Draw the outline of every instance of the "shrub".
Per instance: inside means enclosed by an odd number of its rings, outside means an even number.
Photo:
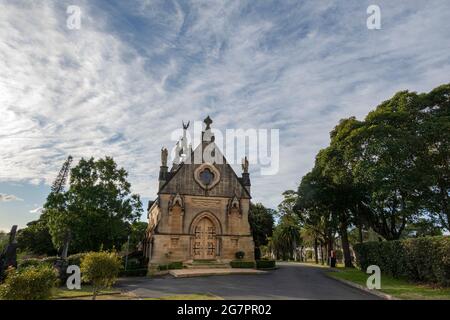
[[[336,256],[336,260],[338,261],[342,261],[343,259],[343,251],[339,249],[338,248],[335,252]]]
[[[37,267],[41,265],[42,264],[42,260],[41,259],[33,258],[29,258],[23,260],[18,263],[18,269],[21,270],[27,268],[31,266]]]
[[[239,251],[235,253],[235,255],[236,259],[240,260],[244,258],[245,254],[243,251]]]
[[[425,237],[412,239],[378,242],[368,242],[355,245],[354,249],[358,266],[365,271],[369,265],[378,265],[383,273],[390,275],[397,278],[404,278],[413,281],[435,283],[446,286],[450,286],[450,237],[441,236],[439,237]]]
[[[259,269],[271,269],[275,268],[276,264],[274,260],[256,260],[256,267]]]
[[[7,300],[41,300],[50,298],[53,289],[57,284],[58,275],[55,269],[46,264],[38,266],[29,266],[21,270],[17,270],[12,268],[7,271],[7,275],[4,284],[0,285],[0,298]]]
[[[81,261],[86,255],[86,253],[76,253],[78,254],[74,254],[67,257],[68,263],[70,265],[74,265],[81,266]]]
[[[168,264],[168,268],[169,270],[178,269],[182,269],[183,267],[183,263],[181,262],[172,262]]]
[[[234,260],[230,262],[231,267],[234,268],[255,268],[255,262],[251,261]]]
[[[120,275],[120,276],[131,277],[139,276],[143,276],[147,275],[148,269],[145,259],[132,258],[130,259],[129,259],[126,266],[126,271],[125,268],[125,259],[123,259],[123,270],[121,270]]]
[[[111,287],[116,282],[121,266],[120,257],[115,253],[111,252],[90,252],[85,255],[81,261],[81,265],[82,279],[87,282],[92,284],[93,288],[93,301],[101,289]]]
[[[169,269],[167,264],[160,264],[162,265],[158,265],[158,270],[161,271],[165,271]]]
[[[46,257],[42,259],[42,263],[46,263],[50,265],[54,265],[55,263],[59,258],[56,256],[49,256],[51,257]]]

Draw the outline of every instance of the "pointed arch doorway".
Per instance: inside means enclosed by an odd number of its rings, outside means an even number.
[[[213,222],[207,217],[202,217],[197,223],[194,229],[195,239],[194,237],[193,248],[194,260],[211,260],[216,258],[216,235],[217,231],[215,226]]]

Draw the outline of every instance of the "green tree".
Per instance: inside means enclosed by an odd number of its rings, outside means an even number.
[[[438,219],[442,227],[450,231],[450,203],[449,199],[450,191],[450,84],[446,84],[436,88],[429,93],[420,95],[421,100],[419,113],[417,119],[420,125],[418,135],[424,138],[426,145],[425,161],[426,165],[426,180],[424,200],[426,211],[432,214],[432,216]]]
[[[257,204],[250,203],[249,216],[249,221],[252,232],[253,238],[255,245],[255,258],[258,259],[261,257],[261,252],[260,247],[268,244],[268,238],[272,236],[274,225],[274,218],[275,212],[273,209],[269,209],[265,207],[260,203],[255,203]]]
[[[334,247],[335,235],[338,229],[338,220],[336,215],[334,214],[331,206],[333,199],[330,197],[332,190],[330,190],[329,184],[320,171],[318,167],[314,167],[312,171],[305,175],[302,179],[298,189],[297,195],[298,195],[295,207],[295,211],[302,223],[303,227],[309,229],[314,234],[315,240],[315,252],[318,241],[322,252],[321,259],[323,264],[325,260],[324,253],[325,251],[329,257]]]
[[[45,213],[48,217],[48,225],[55,247],[60,248],[69,230],[72,237],[70,248],[72,252],[97,251],[101,248],[105,249],[120,248],[126,242],[131,230],[130,224],[138,220],[142,213],[142,204],[138,195],[131,194],[130,184],[127,180],[127,173],[123,168],[119,168],[111,157],[106,158],[97,160],[93,158],[80,160],[77,166],[71,169],[69,189],[65,192],[56,194],[50,194],[44,207]]]
[[[111,287],[116,282],[121,266],[121,261],[119,256],[115,253],[102,251],[103,252],[90,252],[82,258],[80,269],[82,274],[83,281],[92,284],[93,290],[93,300],[95,300],[99,292],[103,289]]]
[[[301,242],[300,231],[300,227],[299,222],[295,215],[291,214],[288,214],[281,216],[279,224],[275,228],[271,240],[276,252],[278,257],[282,257],[283,260],[296,259],[296,253],[297,247]]]
[[[406,226],[405,231],[403,237],[414,238],[418,237],[435,236],[439,236],[443,235],[442,229],[435,221],[421,217],[415,221],[411,223]]]
[[[23,252],[28,251],[37,254],[44,254],[50,256],[56,254],[56,250],[53,245],[52,240],[48,227],[44,218],[40,218],[39,220],[33,221],[27,224],[27,227],[18,231],[17,238],[18,248]]]
[[[144,238],[147,229],[148,223],[140,221],[136,221],[131,224],[130,243],[130,250],[135,250]]]
[[[418,105],[420,101],[415,93],[399,92],[391,99],[384,102],[368,115],[363,124],[352,137],[353,141],[349,150],[355,182],[366,190],[365,198],[361,202],[367,220],[371,227],[385,239],[392,240],[400,238],[405,226],[416,217],[420,209],[420,203],[423,198],[423,188],[424,174],[427,170],[423,155],[425,150],[424,139],[417,134],[417,125]]]

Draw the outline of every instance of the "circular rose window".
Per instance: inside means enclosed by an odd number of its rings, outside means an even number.
[[[219,182],[220,178],[220,174],[218,170],[213,165],[204,163],[206,164],[204,164],[200,165],[194,172],[194,178],[197,183],[204,189],[210,189],[212,188]]]
[[[200,179],[203,183],[204,185],[208,186],[212,183],[214,178],[214,174],[212,173],[210,169],[207,168],[200,172]]]

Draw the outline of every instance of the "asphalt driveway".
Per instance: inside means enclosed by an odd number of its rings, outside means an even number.
[[[296,263],[278,263],[279,269],[267,273],[263,275],[231,275],[188,278],[173,278],[169,276],[164,278],[124,278],[119,280],[118,287],[123,290],[134,294],[140,297],[159,297],[167,295],[181,294],[208,293],[216,295],[226,299],[249,300],[272,299],[327,299],[340,300],[351,299],[364,300],[380,298],[364,291],[351,287],[331,278],[326,275],[329,269],[304,265]]]

